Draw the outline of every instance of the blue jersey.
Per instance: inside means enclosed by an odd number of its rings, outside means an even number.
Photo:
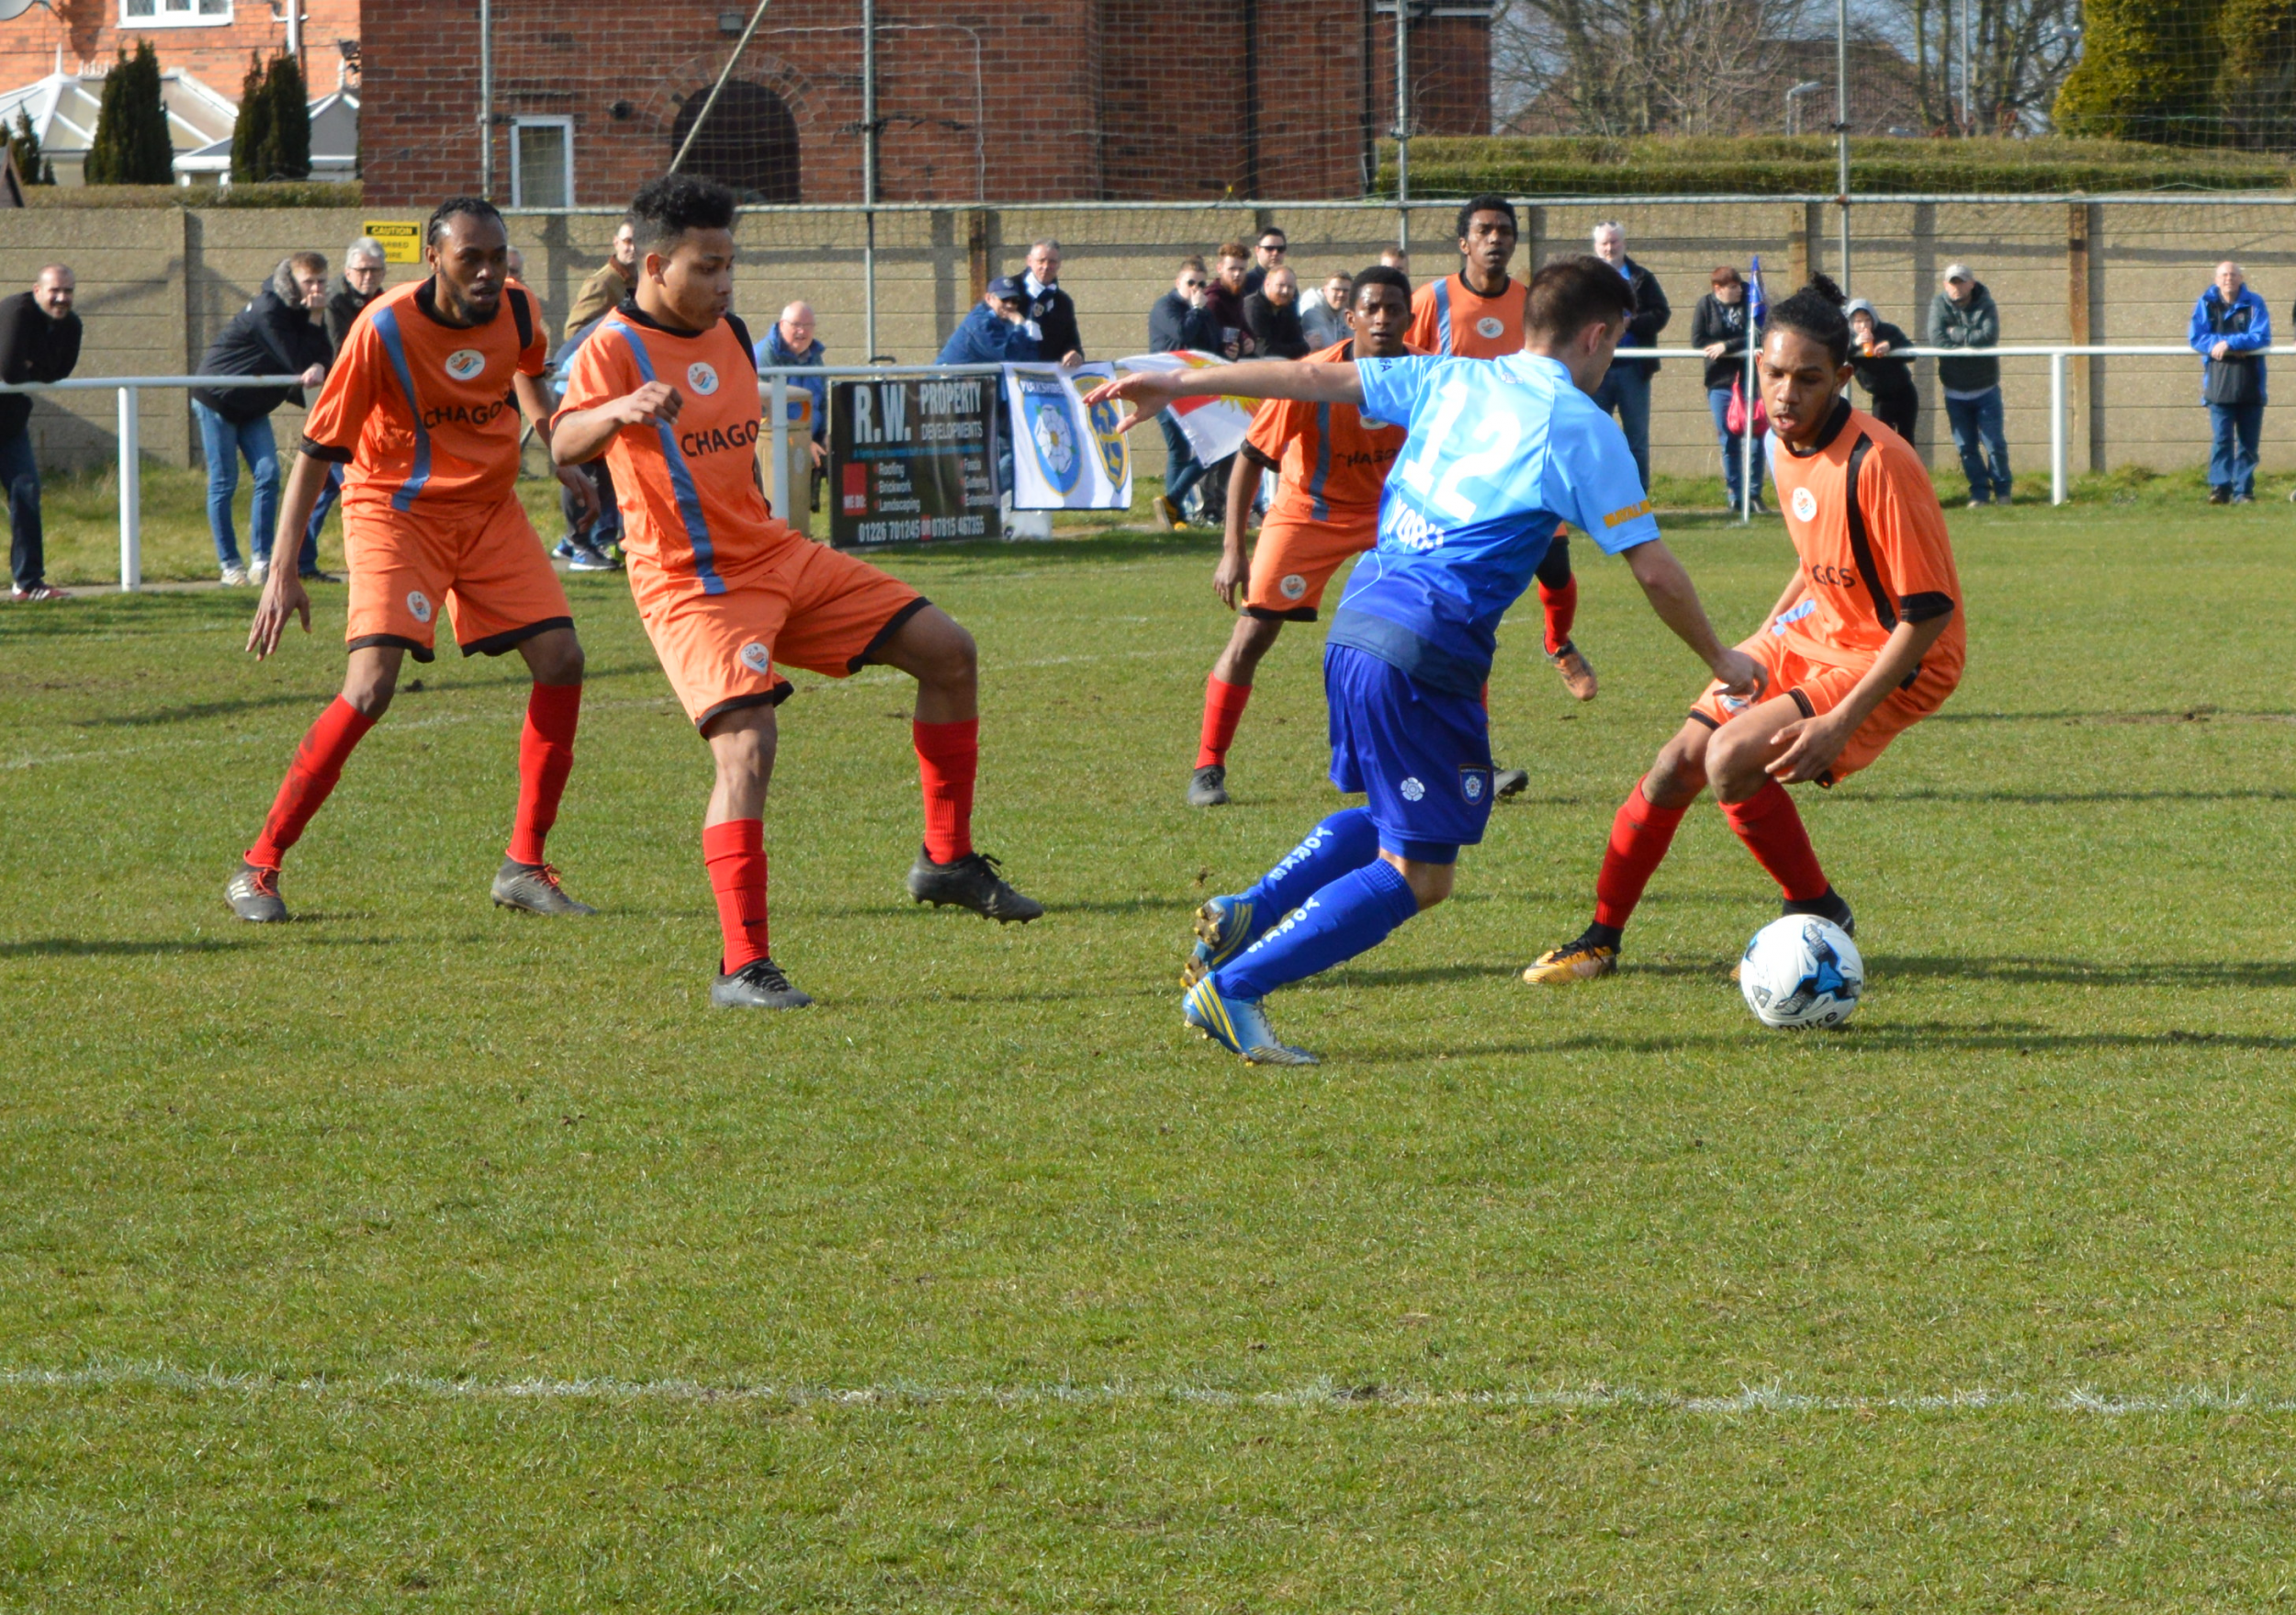
[[[1358,360],[1363,418],[1408,427],[1409,440],[1386,479],[1376,549],[1357,564],[1334,618],[1328,641],[1369,652],[1435,689],[1469,695],[1480,695],[1495,651],[1497,625],[1528,585],[1559,524],[1580,526],[1607,553],[1617,553],[1660,536],[1621,427],[1551,357],[1519,354],[1493,360],[1417,356]]]

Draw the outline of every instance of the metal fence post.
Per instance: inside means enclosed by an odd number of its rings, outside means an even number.
[[[139,592],[141,582],[140,484],[139,397],[137,388],[124,386],[118,389],[118,486],[120,547],[120,586],[123,593]]]
[[[2052,504],[2057,506],[2066,503],[2065,352],[2060,349],[2050,353],[2050,421]]]
[[[785,522],[790,520],[791,506],[788,496],[787,440],[787,379],[783,373],[777,371],[771,377],[770,390],[770,492],[774,516]]]

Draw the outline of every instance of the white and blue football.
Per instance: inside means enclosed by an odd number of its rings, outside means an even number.
[[[1767,1027],[1794,1030],[1841,1024],[1854,1012],[1863,988],[1863,962],[1848,933],[1829,920],[1812,915],[1780,918],[1757,932],[1746,948],[1739,972],[1740,988],[1750,1011]]]

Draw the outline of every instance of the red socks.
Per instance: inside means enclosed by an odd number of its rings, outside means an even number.
[[[1722,811],[1739,838],[1779,885],[1788,901],[1810,901],[1823,897],[1829,889],[1796,808],[1784,788],[1773,777],[1747,802],[1722,805]]]
[[[521,792],[507,857],[523,864],[539,864],[545,861],[545,841],[556,819],[560,800],[573,761],[573,741],[579,719],[582,685],[533,685],[520,747]]]
[[[1617,811],[1596,885],[1595,923],[1623,931],[1640,899],[1649,880],[1665,856],[1688,807],[1669,808],[1651,804],[1639,781]]]
[[[767,902],[768,862],[763,845],[761,819],[747,818],[706,826],[702,833],[704,860],[717,906],[724,941],[721,974],[730,974],[770,953]]]
[[[972,853],[970,824],[978,763],[978,719],[945,723],[913,722],[913,740],[919,763],[925,819],[924,848],[934,863],[947,864]]]
[[[1537,591],[1545,618],[1545,649],[1550,657],[1559,653],[1570,641],[1578,601],[1578,584],[1574,574],[1558,589],[1551,589],[1543,581],[1537,584]]]
[[[1252,685],[1226,683],[1216,676],[1208,677],[1199,754],[1194,766],[1199,768],[1224,763],[1224,758],[1252,693]]]
[[[247,863],[261,867],[276,869],[338,783],[344,762],[375,723],[338,695],[304,736],[254,846],[245,853]]]

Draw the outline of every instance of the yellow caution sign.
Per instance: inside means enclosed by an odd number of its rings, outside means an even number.
[[[384,250],[386,262],[391,264],[416,264],[422,262],[422,226],[419,222],[400,220],[367,220],[362,225],[363,232],[381,244]]]

